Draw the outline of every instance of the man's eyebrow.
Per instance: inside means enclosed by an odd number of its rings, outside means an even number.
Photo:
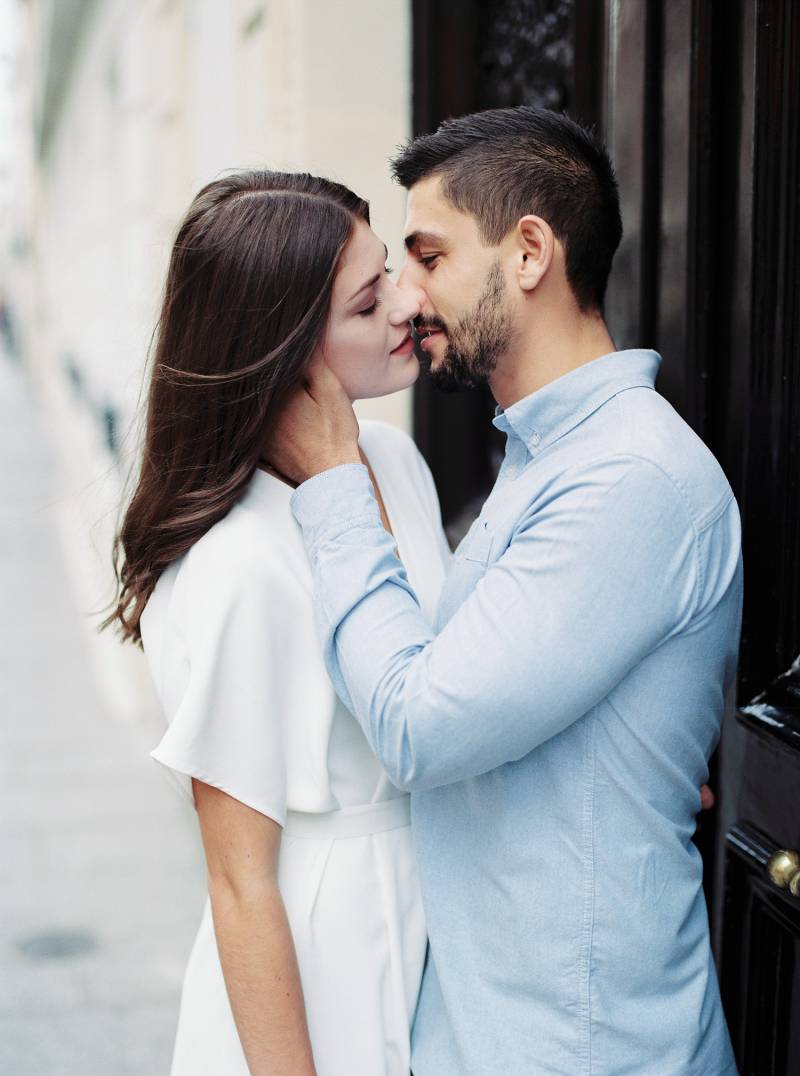
[[[421,244],[428,244],[442,247],[446,245],[445,237],[441,233],[419,230],[410,233],[404,238],[405,246],[408,251],[412,251]]]

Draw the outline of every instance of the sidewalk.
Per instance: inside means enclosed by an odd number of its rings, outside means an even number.
[[[44,439],[44,420],[23,372],[0,353],[0,710],[0,777],[3,808],[0,814],[0,1074],[8,1076],[158,1076],[168,1073],[181,979],[204,899],[202,856],[194,820],[148,755],[153,730],[114,720],[103,712],[92,682],[83,628],[71,592],[57,537],[52,506],[57,495],[53,461]]]

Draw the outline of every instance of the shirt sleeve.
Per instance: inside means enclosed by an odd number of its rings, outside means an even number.
[[[289,581],[278,567],[270,568],[266,549],[259,563],[220,563],[220,558],[198,544],[188,555],[185,603],[181,622],[174,626],[183,634],[188,665],[187,685],[166,732],[151,756],[185,780],[191,794],[190,778],[195,778],[221,790],[284,826],[286,814],[286,748],[287,690],[297,656],[292,636],[293,606],[297,602]]]
[[[383,529],[366,469],[354,464],[336,468],[305,482],[294,494],[293,507],[304,533],[314,576],[315,600],[328,670],[337,689],[354,712],[393,783],[406,790],[430,788],[474,776],[521,757],[570,725],[603,699],[643,657],[688,623],[697,605],[697,535],[680,492],[656,466],[638,458],[622,457],[591,462],[573,473],[550,494],[545,492],[519,521],[510,544],[482,576],[438,635],[431,634],[395,554],[393,540]]]

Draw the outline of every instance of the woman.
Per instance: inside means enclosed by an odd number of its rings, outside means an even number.
[[[408,1076],[410,1027],[423,967],[426,939],[409,824],[408,800],[383,774],[354,718],[338,703],[325,673],[313,622],[310,574],[301,538],[288,506],[292,490],[262,457],[268,417],[320,352],[354,400],[407,388],[419,374],[408,324],[418,311],[418,296],[395,288],[384,265],[385,248],[370,229],[367,204],[339,184],[307,176],[248,171],[211,183],[198,194],[178,232],[168,272],[153,369],[141,476],[117,540],[120,596],[113,617],[125,637],[143,645],[169,723],[152,755],[180,779],[196,806],[207,860],[209,901],[186,970],[172,1072],[177,1076],[283,1073],[293,1076]],[[387,425],[364,422],[360,442],[384,516],[422,605],[433,615],[448,556],[431,476],[409,437]]]

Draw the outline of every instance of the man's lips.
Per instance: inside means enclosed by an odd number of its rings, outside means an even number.
[[[430,328],[417,329],[420,349],[427,350],[433,339],[439,335],[443,335],[443,330],[431,327]]]

